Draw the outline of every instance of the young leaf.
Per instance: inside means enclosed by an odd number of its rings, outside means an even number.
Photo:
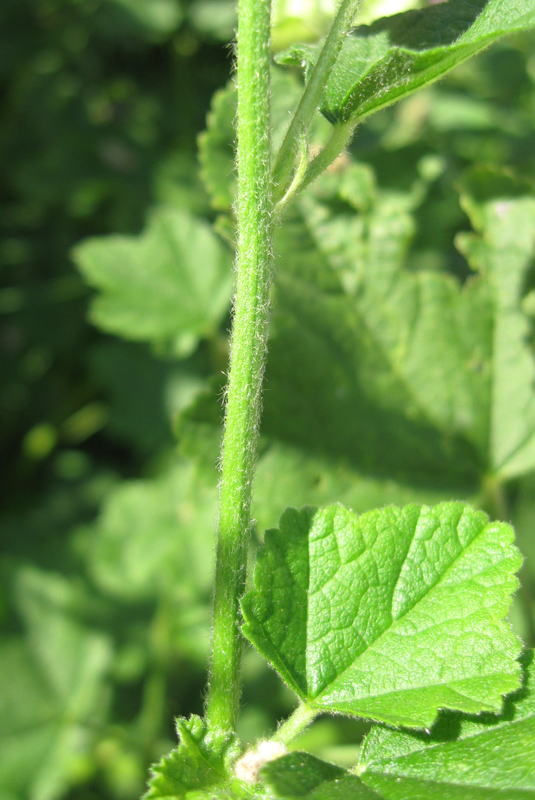
[[[148,791],[144,796],[144,800],[157,800],[161,798],[181,800],[188,798],[199,800],[231,800],[237,798],[254,796],[254,790],[233,777],[231,768],[240,754],[240,748],[236,740],[223,733],[209,730],[205,722],[197,716],[193,716],[188,720],[181,718],[177,719],[177,730],[181,744],[152,768]]]
[[[370,733],[362,750],[359,770],[362,780],[387,800],[434,800],[438,795],[445,800],[498,800],[505,797],[517,800],[529,800],[535,797],[535,697],[533,693],[534,672],[532,651],[527,658],[526,684],[520,692],[506,700],[504,711],[500,716],[471,721],[454,714],[443,714],[431,734],[414,734],[398,732],[376,727]]]
[[[200,339],[220,323],[229,306],[232,283],[232,268],[230,254],[213,233],[207,224],[183,210],[166,210],[153,214],[145,232],[138,237],[117,236],[88,240],[74,250],[74,260],[89,284],[100,291],[90,308],[93,322],[104,330],[130,339],[168,345],[177,355],[188,355]]]
[[[420,11],[412,11],[378,21],[369,27],[359,27],[346,39],[337,62],[332,71],[322,99],[321,112],[333,123],[352,121],[356,122],[441,77],[461,62],[482,50],[499,37],[531,28],[535,25],[535,0],[525,0],[515,3],[498,0],[451,0]],[[319,55],[321,44],[296,46],[278,58],[279,63],[305,67],[305,73],[309,72]]]
[[[413,504],[401,509],[393,506],[359,515],[342,507],[296,511],[290,508],[281,517],[280,530],[268,531],[255,571],[255,588],[242,599],[243,632],[299,697],[314,709],[370,718],[398,726],[429,727],[442,707],[473,713],[501,710],[502,695],[517,689],[520,681],[519,643],[503,620],[517,582],[513,574],[521,562],[509,524],[490,522],[485,514],[461,503],[443,503],[433,508]]]

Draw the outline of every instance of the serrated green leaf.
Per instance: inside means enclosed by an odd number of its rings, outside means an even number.
[[[295,798],[308,798],[308,800],[379,800],[379,796],[365,785],[357,776],[349,774],[345,769],[321,760],[305,752],[294,752],[268,764],[261,770],[261,777],[273,791],[276,797],[291,800]]]
[[[520,680],[519,643],[503,620],[517,582],[513,574],[521,562],[510,525],[490,522],[485,514],[461,503],[443,503],[434,508],[412,505],[400,509],[393,506],[359,516],[342,507],[285,511],[278,530],[268,532],[255,571],[255,588],[242,600],[243,632],[301,699],[315,709],[360,716],[409,727],[428,727],[442,707],[473,713],[501,710],[502,695],[517,689]]]
[[[438,796],[447,800],[497,800],[505,797],[509,800],[529,800],[535,797],[535,697],[532,691],[534,672],[531,651],[527,658],[526,684],[519,693],[506,700],[503,713],[498,717],[487,716],[475,722],[454,714],[443,715],[431,734],[412,734],[392,731],[377,727],[369,735],[362,750],[359,772],[363,781],[387,800],[434,800]]]
[[[340,56],[330,75],[322,100],[321,111],[331,122],[357,121],[438,79],[463,61],[482,50],[499,37],[531,28],[535,25],[535,0],[524,0],[520,3],[501,0],[451,0],[420,11],[412,11],[379,21],[368,27],[359,27],[345,40]],[[278,59],[279,63],[305,67],[305,72],[309,71],[319,55],[321,45],[295,47]]]
[[[503,478],[511,478],[531,470],[535,465],[535,364],[532,351],[527,342],[529,335],[528,320],[522,311],[521,304],[535,255],[535,198],[531,189],[503,175],[482,170],[473,172],[466,181],[462,199],[463,206],[469,215],[476,234],[459,234],[456,243],[472,267],[484,277],[490,289],[494,318],[490,342],[491,358],[491,378],[488,401],[487,459],[492,472]]]
[[[107,705],[106,675],[111,663],[110,641],[103,635],[89,630],[76,621],[68,606],[70,587],[65,578],[26,567],[16,577],[16,598],[28,634],[24,639],[17,637],[4,638],[0,646],[0,659],[2,666],[2,680],[0,686],[0,785],[8,797],[11,791],[14,797],[31,797],[40,800],[51,800],[61,796],[77,783],[85,768],[106,715]]]
[[[133,340],[146,341],[168,346],[178,355],[188,355],[202,336],[208,335],[220,322],[228,309],[233,281],[231,256],[206,223],[182,210],[164,210],[153,214],[144,233],[138,237],[116,236],[87,240],[76,248],[73,255],[75,262],[89,284],[100,291],[93,301],[90,314],[93,322],[104,330]]]
[[[235,738],[225,733],[210,730],[205,722],[196,715],[187,720],[180,717],[177,721],[177,730],[181,744],[152,768],[148,791],[144,796],[144,800],[156,800],[163,798],[182,800],[230,800],[255,796],[254,788],[250,787],[233,777],[232,768],[240,753],[240,748]]]

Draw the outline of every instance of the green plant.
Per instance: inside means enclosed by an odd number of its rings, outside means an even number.
[[[62,59],[43,53],[37,74],[54,88],[52,107],[63,109],[73,63],[92,81],[89,108],[97,122],[118,111],[109,139],[125,124],[129,147],[109,150],[118,175],[112,184],[87,158],[87,186],[73,185],[70,207],[90,219],[61,241],[95,230],[131,229],[144,212],[141,191],[132,191],[136,160],[151,154],[159,174],[149,176],[160,205],[142,235],[89,240],[76,248],[75,261],[97,293],[90,308],[96,326],[133,342],[101,342],[91,355],[92,370],[113,396],[109,424],[102,403],[32,432],[25,447],[43,459],[70,442],[50,468],[81,475],[66,512],[64,486],[6,532],[9,558],[2,563],[10,638],[1,644],[4,667],[0,790],[8,797],[54,798],[80,783],[117,798],[137,796],[148,764],[167,750],[169,717],[178,711],[180,744],[153,771],[149,796],[416,797],[530,797],[533,793],[533,711],[530,652],[523,653],[504,619],[520,562],[507,520],[515,520],[529,559],[532,541],[535,404],[531,329],[535,206],[533,187],[510,174],[533,175],[533,68],[527,40],[462,70],[437,88],[424,86],[498,36],[533,26],[533,3],[451,2],[373,24],[343,38],[355,10],[346,2],[326,46],[293,44],[270,65],[267,6],[244,3],[241,18],[240,116],[239,293],[229,390],[212,667],[206,717],[189,716],[202,673],[220,425],[219,412],[236,218],[233,148],[236,90],[233,84],[217,93],[199,151],[215,223],[184,140],[163,164],[161,139],[149,139],[155,118],[178,114],[172,132],[189,130],[191,116],[177,100],[180,71],[169,91],[166,67],[191,47],[191,30],[223,4],[109,0],[99,10],[120,15],[98,27],[119,37],[128,18],[127,54],[135,36],[146,37],[146,52],[159,53],[137,79],[100,85],[96,54],[73,48],[62,80],[53,81]],[[259,690],[245,675],[248,704],[236,725],[242,640],[236,628],[238,599],[242,599],[243,631],[300,701],[296,712],[274,733],[274,721],[292,708],[265,672]],[[136,452],[127,466],[99,471],[99,449],[77,444],[91,423]],[[94,3],[42,3],[47,26],[73,15],[74,31],[56,38],[77,44]],[[98,135],[74,136],[60,123],[57,146],[68,187],[85,162],[72,142],[85,141],[91,154]],[[28,165],[32,215],[3,214],[2,226],[35,225],[35,208],[54,189]],[[533,642],[533,576],[528,566],[516,607],[516,626]],[[279,530],[266,533],[253,578],[245,574],[245,549],[280,517]],[[256,449],[266,322],[270,331],[262,425]],[[326,174],[323,169],[348,144],[355,125],[370,115],[352,148]],[[172,453],[163,398],[176,419],[180,454]],[[349,745],[342,756],[327,749],[334,728]],[[114,218],[90,216],[111,193]],[[420,88],[426,89],[378,116],[371,113]],[[356,745],[364,731],[355,720],[375,720],[360,750]],[[252,704],[261,721],[243,725]],[[84,115],[76,105],[72,114],[83,133]],[[104,509],[95,523],[90,520],[99,501]],[[125,694],[137,692],[127,712]],[[511,73],[525,76],[517,88]],[[267,314],[269,276],[272,312]]]
[[[211,663],[205,719],[178,720],[180,746],[154,767],[147,798],[170,797],[429,797],[440,788],[449,797],[496,797],[506,791],[528,798],[535,789],[533,765],[526,771],[535,741],[533,702],[529,690],[530,657],[524,657],[525,688],[503,707],[503,697],[522,688],[519,642],[504,622],[521,560],[512,543],[512,528],[461,502],[386,508],[359,515],[340,506],[284,512],[277,531],[269,531],[258,556],[253,588],[244,595],[252,493],[265,358],[274,224],[295,196],[337,158],[363,118],[431,82],[502,35],[535,24],[535,7],[526,2],[515,8],[499,2],[456,2],[404,15],[349,34],[359,2],[343,0],[324,44],[293,47],[278,62],[305,67],[306,86],[272,166],[270,132],[270,17],[268,0],[241,0],[239,7],[237,66],[237,278],[221,469]],[[427,307],[450,312],[456,325],[454,345],[444,337],[444,315],[419,326],[412,318],[406,328],[396,314],[379,322],[374,332],[383,348],[411,347],[404,337],[422,336],[418,352],[398,359],[416,383],[433,370],[432,354],[450,360],[464,405],[479,400],[491,361],[493,415],[506,411],[499,404],[519,402],[507,393],[508,371],[528,366],[528,354],[522,355],[522,324],[514,310],[523,273],[535,243],[535,205],[515,189],[512,201],[506,179],[472,176],[476,189],[466,203],[485,238],[465,237],[461,245],[482,277],[463,291],[437,276],[379,286],[371,251],[356,289],[372,309],[398,292],[406,299],[405,316],[417,292]],[[299,698],[298,708],[269,741],[263,741],[242,756],[235,735],[240,693],[241,632],[259,650]],[[368,735],[358,765],[349,772],[303,753],[284,755],[286,747],[322,712],[352,715],[378,722]],[[534,431],[494,430],[492,419],[489,431],[473,431],[472,445],[484,445],[489,495],[498,497],[500,482],[534,465]],[[456,424],[457,402],[447,386],[442,396],[423,398],[427,413]],[[331,134],[310,161],[310,133],[317,107],[332,124]],[[493,353],[477,352],[476,335],[488,324],[493,324]],[[348,178],[343,198],[359,206],[359,173]],[[329,210],[312,208],[319,226],[329,227]],[[305,284],[300,288],[305,313],[314,309]],[[512,215],[518,215],[514,240],[500,227],[510,227]],[[452,462],[463,464],[451,436]],[[356,420],[355,430],[341,435],[362,435],[362,421]],[[433,727],[440,710],[449,712]],[[530,420],[535,407],[530,388]],[[239,630],[239,599],[244,622]],[[500,260],[510,262],[507,276]],[[366,416],[365,404],[355,415]]]

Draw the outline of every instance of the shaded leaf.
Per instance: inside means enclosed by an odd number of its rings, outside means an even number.
[[[330,75],[321,103],[321,112],[333,123],[350,121],[356,122],[439,78],[463,61],[482,50],[499,37],[531,28],[535,25],[535,0],[525,0],[519,3],[500,0],[450,0],[419,11],[411,11],[376,22],[369,27],[358,27],[346,38],[339,57]],[[296,46],[278,58],[279,63],[305,67],[305,74],[309,72],[319,55],[321,44],[310,46]]]
[[[266,379],[264,433],[317,453],[344,456],[358,472],[372,478],[387,477],[417,487],[426,481],[448,493],[471,490],[490,475],[502,480],[528,472],[535,464],[535,366],[529,340],[531,331],[521,303],[528,290],[535,249],[535,200],[530,189],[503,175],[479,170],[468,179],[461,199],[477,233],[458,235],[458,245],[478,274],[462,286],[448,275],[426,271],[410,272],[406,253],[412,234],[410,195],[380,191],[363,205],[362,195],[354,196],[360,181],[349,169],[337,193],[329,193],[327,180],[318,184],[316,195],[300,202],[300,213],[306,220],[307,236],[316,244],[315,259],[293,257],[291,240],[286,239],[287,262],[277,279]],[[315,276],[330,274],[331,282]]]
[[[199,137],[199,155],[202,177],[215,209],[222,211],[230,211],[235,198],[236,188],[235,160],[234,152],[235,138],[234,127],[237,97],[235,85],[232,81],[214,95],[210,111],[207,118],[207,129]],[[295,76],[280,68],[273,68],[271,77],[272,83],[272,150],[276,153],[290,122],[290,114],[298,104],[302,91],[300,83]],[[312,146],[322,144],[328,133],[328,124],[319,115],[315,118],[310,134]]]
[[[451,276],[428,272],[413,273],[404,268],[408,246],[413,235],[412,208],[422,201],[422,188],[417,185],[408,193],[363,191],[361,169],[350,168],[344,176],[339,189],[330,188],[329,179],[318,183],[316,195],[300,202],[300,212],[306,220],[306,234],[316,248],[314,260],[295,257],[287,241],[284,265],[277,277],[267,370],[263,432],[311,451],[346,458],[357,471],[370,477],[392,479],[414,486],[452,487],[447,494],[470,491],[484,468],[487,422],[481,398],[487,396],[489,383],[488,363],[492,325],[492,313],[486,283],[473,281],[462,288]],[[307,237],[302,245],[307,253]]]
[[[143,453],[153,453],[155,449],[172,440],[170,419],[165,407],[165,397],[168,384],[177,371],[176,365],[157,359],[147,348],[137,343],[116,340],[102,343],[89,353],[89,364],[96,379],[102,387],[109,405],[109,417],[106,430],[113,436]]]
[[[361,512],[390,503],[405,504],[416,499],[432,503],[442,499],[440,490],[413,485],[391,478],[374,478],[360,472],[342,459],[329,458],[309,452],[304,449],[273,441],[263,444],[263,451],[258,461],[255,482],[256,487],[253,503],[253,513],[262,534],[291,502],[300,507],[312,502],[323,505],[339,502]]]
[[[233,82],[214,93],[211,103],[211,108],[207,117],[207,130],[200,134],[198,139],[201,176],[211,199],[213,207],[218,210],[227,211],[231,209],[234,199],[236,188],[234,144],[235,135],[234,122],[236,111],[236,90]]]
[[[294,752],[275,761],[265,766],[260,774],[262,778],[274,792],[276,797],[292,799],[302,797],[311,800],[378,800],[379,796],[362,783],[359,777],[350,774],[342,768],[321,760],[305,752]]]

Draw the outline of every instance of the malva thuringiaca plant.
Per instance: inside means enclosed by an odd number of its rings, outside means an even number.
[[[506,800],[535,798],[535,700],[531,689],[532,657],[505,621],[522,561],[502,500],[504,484],[535,468],[535,371],[521,299],[535,255],[535,197],[528,187],[505,172],[478,167],[464,177],[461,201],[475,231],[460,233],[456,243],[475,274],[462,285],[439,270],[400,270],[408,238],[407,211],[420,201],[440,164],[425,158],[408,193],[379,192],[369,169],[344,153],[358,125],[375,112],[429,85],[500,37],[535,27],[535,0],[451,0],[358,26],[359,0],[343,0],[324,42],[292,46],[271,60],[269,0],[239,0],[236,81],[216,96],[201,150],[202,172],[217,210],[219,237],[237,243],[236,282],[220,476],[212,645],[204,718],[177,719],[179,746],[152,768],[146,799],[310,798],[316,800]],[[228,290],[227,245],[185,213],[171,235],[165,214],[155,220],[145,242],[172,236],[177,259],[193,242],[213,273],[196,285],[193,269],[182,289],[169,284],[165,307],[152,303],[148,279],[146,311],[137,319],[139,339],[156,327],[182,353],[223,315]],[[272,735],[244,752],[235,732],[240,708],[240,663],[245,640],[251,643],[295,694],[299,705]],[[295,749],[294,740],[322,714],[354,716],[372,722],[357,761],[349,770]],[[116,294],[122,279],[117,264],[131,245],[121,240],[103,256],[98,241],[80,247],[78,265],[102,294],[94,306],[93,317],[119,334],[132,318],[118,312]],[[267,484],[297,484],[294,507],[283,512],[277,529],[268,530],[248,580],[252,496],[265,497]],[[306,497],[307,469],[298,446],[308,437],[315,467],[351,507],[382,506],[359,514],[339,503],[313,508]],[[180,433],[186,445],[195,428],[211,448],[215,402],[204,397],[183,416]],[[268,328],[271,338],[262,436],[272,436],[274,416],[290,445],[283,453],[277,444],[257,458]],[[330,463],[327,456],[350,451],[367,472],[367,480]],[[236,113],[237,189],[230,155]],[[395,474],[398,486],[385,496],[378,486]],[[428,487],[445,477],[440,493]]]

